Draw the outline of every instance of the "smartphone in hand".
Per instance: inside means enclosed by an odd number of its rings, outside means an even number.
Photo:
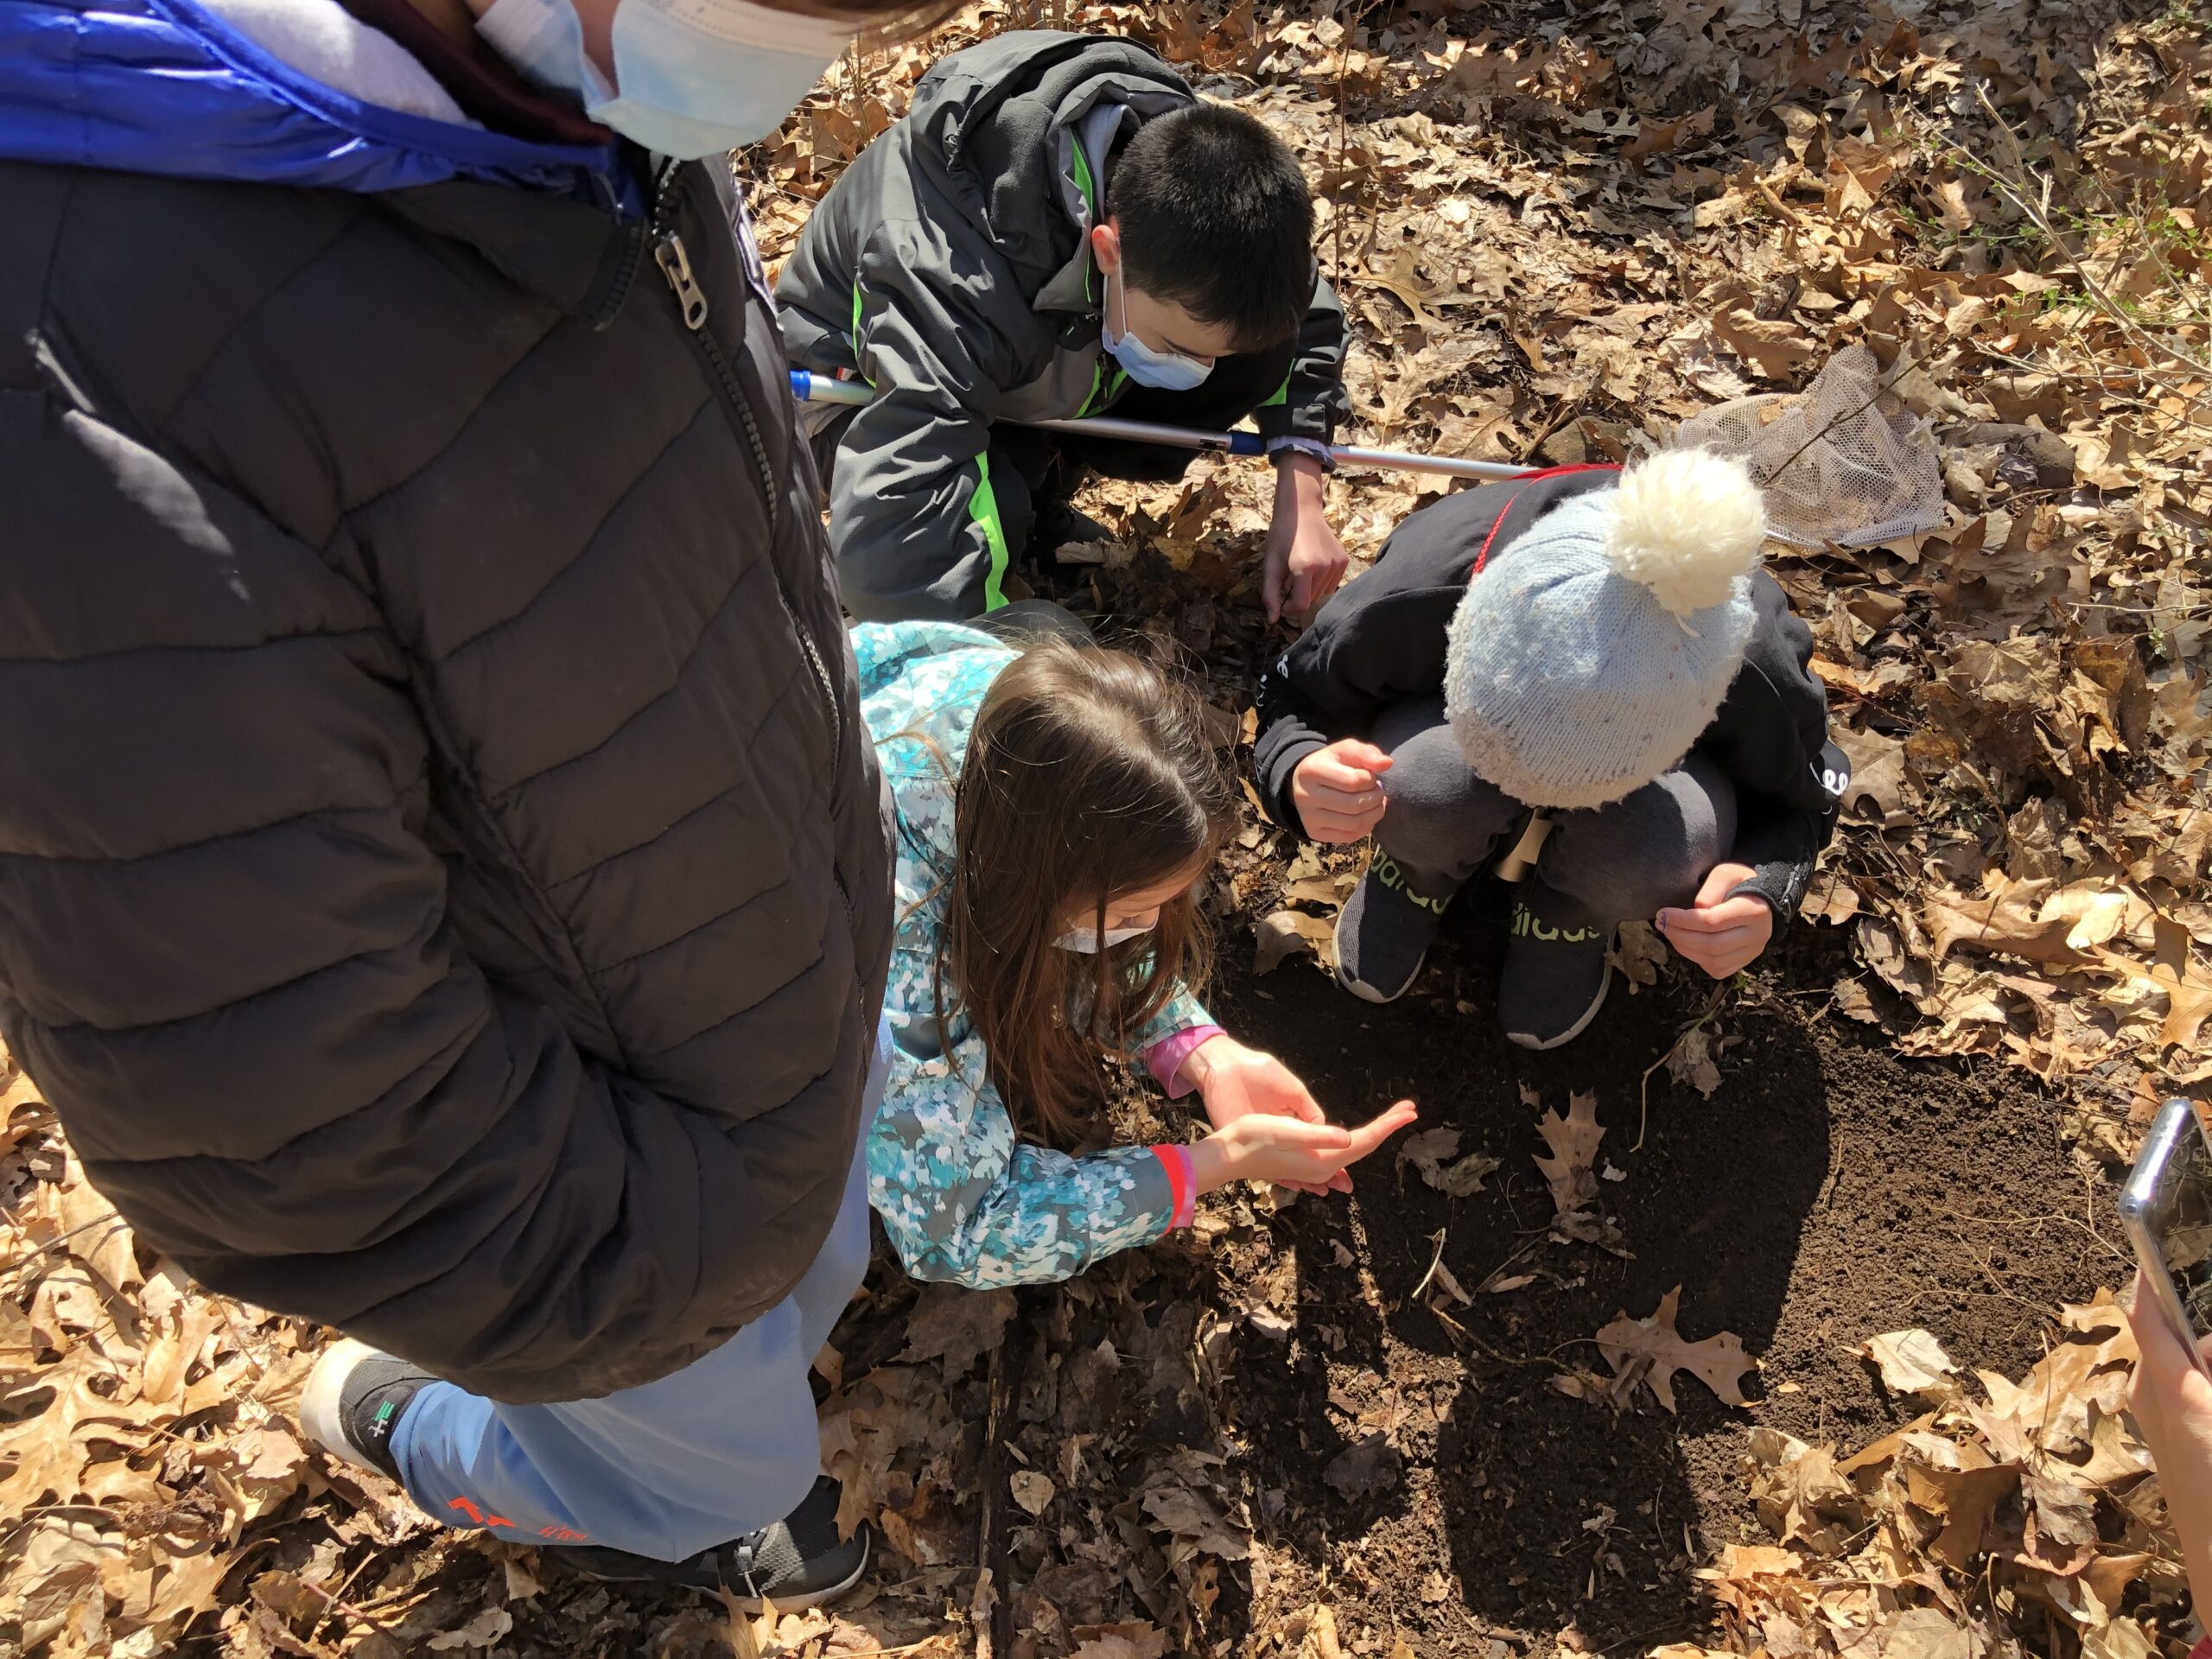
[[[2117,1206],[2134,1248],[2143,1282],[2193,1356],[2205,1335],[2212,1335],[2212,1144],[2193,1105],[2184,1099],[2168,1100],[2156,1117],[2136,1165],[2120,1196]]]

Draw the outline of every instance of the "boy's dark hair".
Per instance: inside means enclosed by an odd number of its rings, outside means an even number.
[[[1145,293],[1180,306],[1201,322],[1228,327],[1242,351],[1267,350],[1294,337],[1309,305],[1314,283],[1313,201],[1305,178],[1290,149],[1256,118],[1222,105],[1200,102],[1151,119],[1128,141],[1109,174],[1105,209],[1120,231],[1124,282]]]

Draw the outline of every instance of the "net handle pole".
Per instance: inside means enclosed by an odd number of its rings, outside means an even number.
[[[1103,416],[1019,423],[1041,429],[1095,438],[1141,442],[1201,452],[1258,458],[1267,454],[1265,440],[1252,433],[1217,431]],[[1479,480],[1505,480],[1529,476],[1541,469],[1503,463],[1354,446],[1331,446],[1327,453],[1338,465],[1363,470],[1411,471]],[[874,400],[874,390],[862,382],[842,380],[793,369],[790,376],[793,395],[802,402],[861,407]]]

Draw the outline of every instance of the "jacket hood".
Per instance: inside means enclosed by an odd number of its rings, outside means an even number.
[[[920,81],[908,118],[921,141],[916,152],[938,175],[936,181],[1017,269],[1043,283],[1077,257],[1083,232],[1096,207],[1077,181],[1091,178],[1094,195],[1103,195],[1104,157],[1089,158],[1078,168],[1076,134],[1084,118],[1103,102],[1123,104],[1145,120],[1194,101],[1190,87],[1159,55],[1133,41],[1042,30],[1020,30],[1001,35],[945,59]],[[1054,211],[1038,214],[1039,202],[1052,203]]]
[[[613,144],[579,147],[543,143],[374,105],[325,86],[283,61],[193,0],[10,0],[0,4],[0,159],[209,180],[380,193],[462,180],[556,194],[630,215],[643,210],[642,192]]]

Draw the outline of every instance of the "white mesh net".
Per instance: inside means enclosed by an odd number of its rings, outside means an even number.
[[[1700,448],[1745,460],[1764,491],[1770,536],[1799,547],[1866,546],[1937,528],[1946,521],[1939,456],[1928,423],[1882,388],[1878,360],[1864,345],[1853,345],[1835,353],[1803,393],[1740,397],[1704,411],[1682,423],[1673,448]]]

